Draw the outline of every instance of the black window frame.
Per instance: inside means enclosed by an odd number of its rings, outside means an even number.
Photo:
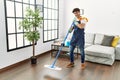
[[[20,0],[23,2],[12,0],[4,0],[5,16],[5,20],[6,30],[6,36],[7,48],[7,52],[20,49],[23,48],[25,48],[33,45],[32,44],[30,41],[29,44],[26,45],[25,40],[26,40],[24,36],[25,31],[24,30],[21,32],[17,32],[17,19],[19,19],[23,20],[24,18],[24,7],[23,6],[26,6],[24,5],[31,7],[33,7],[35,9],[37,5],[36,2],[36,0],[34,0],[34,3],[32,4],[31,5],[30,0],[29,1],[29,3],[25,3],[24,0]],[[7,1],[10,1],[14,3],[14,17],[11,17],[7,15]],[[9,33],[8,30],[8,20],[9,18],[12,19],[16,20],[15,21],[15,32],[13,33]],[[13,35],[14,33],[16,42],[15,43],[16,47],[11,49],[9,47],[9,35]],[[22,5],[22,15],[21,17],[17,16],[16,15],[17,11],[16,13],[16,4],[19,3]],[[18,44],[17,40],[18,42],[17,37],[18,34],[22,34],[23,36],[23,44],[22,42],[23,45],[19,47],[18,48]],[[38,6],[40,6],[39,4]],[[41,4],[41,6],[42,6],[42,5]],[[41,10],[41,12],[42,12],[42,11]]]
[[[43,43],[44,43],[48,42],[53,41],[59,38],[59,4],[59,0],[57,1],[58,3],[57,8],[58,6],[58,9],[51,8],[47,7],[44,6],[44,0],[43,1]],[[49,18],[45,19],[44,16],[44,9],[47,9],[47,18],[48,16],[48,9],[55,10],[56,10],[58,14],[57,15],[57,19],[47,19]],[[53,29],[49,30],[48,27],[48,20],[52,20],[50,21],[55,20],[57,21],[57,29]],[[53,39],[52,38],[52,31],[55,30],[57,31],[57,37]],[[47,20],[47,30],[44,30],[44,21]],[[48,38],[48,31],[51,31],[51,39],[49,41]],[[44,36],[45,38],[44,32],[47,31],[47,40],[45,42]],[[48,0],[47,1],[47,6],[48,4]],[[55,1],[56,0],[54,0],[54,1]],[[52,2],[51,1],[51,3],[52,3]],[[52,16],[52,13],[51,14]],[[52,23],[51,22],[51,24],[52,24]],[[51,25],[51,27],[52,27],[52,26]]]

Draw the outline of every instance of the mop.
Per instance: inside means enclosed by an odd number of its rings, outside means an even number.
[[[70,32],[68,31],[61,46],[62,47],[60,47],[55,59],[51,65],[44,65],[44,67],[55,70],[61,70],[63,69],[56,66],[55,65],[58,58],[62,49],[64,45],[63,45],[65,42]],[[72,23],[70,28],[73,28],[74,22]]]

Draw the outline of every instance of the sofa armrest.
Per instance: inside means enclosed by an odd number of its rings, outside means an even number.
[[[120,44],[118,44],[115,48],[115,59],[120,60]]]

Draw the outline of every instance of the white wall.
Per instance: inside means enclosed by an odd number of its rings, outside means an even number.
[[[80,7],[78,8],[84,9],[85,13],[84,16],[88,17],[89,21],[86,27],[86,32],[97,33],[115,34],[119,34],[120,36],[120,21],[119,23],[120,19],[120,4],[119,6],[120,0],[65,0],[65,26],[70,26],[71,22],[72,22],[73,16],[72,12],[73,8]]]
[[[65,24],[64,26],[65,22],[65,18],[64,7],[65,9],[64,5],[65,7],[64,1],[66,0],[59,0],[59,38],[63,38],[65,34],[66,34],[64,30],[65,30]]]
[[[19,49],[14,51],[7,52],[6,36],[6,31],[5,20],[4,5],[4,0],[0,0],[0,5],[1,3],[0,8],[0,69],[1,69],[8,66],[21,61],[31,57],[32,55],[32,47],[28,47],[23,49]],[[47,51],[51,49],[51,45],[52,41],[51,42],[43,43],[43,30],[41,29],[40,31],[41,37],[36,46],[36,50],[35,51],[36,55],[40,54]],[[62,21],[63,23],[63,6],[59,6],[61,7],[60,9],[60,13],[58,14],[62,15],[60,17],[60,26],[63,26]],[[63,5],[63,0],[60,0],[60,5]],[[40,3],[41,1],[42,0],[37,0],[37,3]],[[62,29],[61,27],[60,30]],[[62,34],[61,32],[60,35]]]

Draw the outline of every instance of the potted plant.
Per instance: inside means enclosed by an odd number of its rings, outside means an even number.
[[[40,15],[40,11],[37,7],[34,12],[32,9],[28,8],[26,10],[26,14],[24,19],[19,23],[20,27],[19,25],[19,29],[24,29],[24,32],[25,30],[24,36],[28,41],[32,42],[33,52],[33,54],[31,58],[31,64],[36,64],[37,60],[36,56],[35,55],[35,43],[40,39],[40,35],[39,30],[41,27],[42,22],[43,18],[41,17],[40,17],[39,13]]]

